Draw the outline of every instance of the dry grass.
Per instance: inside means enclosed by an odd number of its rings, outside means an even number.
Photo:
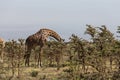
[[[57,70],[57,67],[49,67],[45,68],[45,67],[40,68],[30,67],[23,67],[25,66],[20,67],[20,76],[18,79],[18,68],[15,68],[15,74],[13,78],[10,77],[12,76],[12,70],[10,66],[9,68],[7,63],[4,63],[2,67],[3,71],[4,74],[2,74],[1,72],[0,76],[3,76],[4,75],[4,77],[0,77],[0,80],[2,79],[2,80],[11,78],[11,79],[12,80],[18,80],[16,79],[23,80],[43,80],[43,78],[46,78],[48,80],[53,80],[53,78],[57,78],[60,74],[63,74],[63,69],[66,69],[66,67],[64,67],[59,70]],[[32,72],[36,72],[34,71],[38,72],[38,75],[36,77],[32,77],[31,74]]]

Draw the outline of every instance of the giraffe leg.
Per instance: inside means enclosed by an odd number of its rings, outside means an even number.
[[[34,66],[36,69],[37,65],[37,61],[38,57],[36,56],[38,56],[35,52],[35,58],[34,56],[35,61],[35,65]]]
[[[25,61],[25,66],[27,66],[28,59],[27,61],[27,55],[24,55]]]
[[[25,62],[25,66],[27,66],[27,62],[28,62],[26,57]]]
[[[25,67],[27,64],[27,54],[24,55],[25,63]]]
[[[41,67],[41,53],[39,53],[38,62],[38,67]]]
[[[41,59],[42,47],[40,49],[38,60],[38,66],[41,67],[42,67],[41,61],[43,61]]]
[[[25,66],[29,66],[29,64],[30,54],[27,54],[24,56],[25,60]]]

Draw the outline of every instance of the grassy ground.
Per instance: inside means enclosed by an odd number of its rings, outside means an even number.
[[[20,67],[20,71],[19,73],[20,73],[18,77],[18,69],[19,68],[14,68],[15,72],[15,74],[16,75],[12,76],[12,69],[11,67],[7,67],[9,66],[5,63],[3,64],[1,64],[5,66],[1,68],[0,80],[68,80],[63,78],[61,79],[60,77],[69,75],[64,72],[64,71],[69,69],[69,66],[61,67],[60,70],[57,70],[57,67],[44,67],[44,66],[40,68],[36,67],[38,68],[32,67],[23,67],[25,66]],[[86,66],[87,72],[85,75],[86,76],[91,75],[89,74],[94,75],[92,74],[97,72],[94,68],[90,66]],[[81,64],[79,68],[81,69],[78,71],[77,70],[78,74],[80,72],[82,73],[83,71],[81,66]],[[112,67],[113,67],[114,71],[116,71],[115,68],[114,64]],[[109,63],[107,63],[107,66],[109,66]],[[76,73],[77,72],[73,73],[76,74]],[[87,80],[86,78],[85,80]]]
[[[62,74],[64,74],[63,69],[64,69],[66,68],[61,68],[58,72],[58,70],[55,69],[57,68],[45,68],[47,69],[40,68],[36,68],[28,67],[30,68],[26,67],[23,67],[25,68],[21,68],[19,78],[18,76],[18,72],[16,68],[15,73],[15,77],[14,75],[13,79],[10,80],[14,80],[18,79],[23,80],[44,80],[42,79],[52,80],[56,79]],[[1,72],[0,77],[1,75],[0,80],[2,79],[3,80],[9,80],[7,79],[11,78],[12,74],[12,71],[11,70],[8,70],[4,71],[3,75]]]
[[[19,68],[19,77],[18,74],[18,68],[12,68],[9,64],[9,67],[7,63],[5,63],[1,65],[1,69],[0,73],[1,71],[0,76],[0,80],[45,80],[43,79],[48,80],[53,80],[57,79],[60,75],[64,74],[63,70],[69,67],[63,67],[59,69],[61,70],[57,70],[57,67],[42,67],[38,68],[37,66],[37,68],[33,67],[27,67],[23,66]],[[12,69],[14,69],[15,73],[14,72],[14,76],[12,76]]]
[[[35,64],[35,62],[32,62],[32,58],[30,64],[31,67],[26,67],[24,66],[24,62],[22,59],[22,64],[20,65],[19,72],[19,76],[18,73],[18,69],[17,67],[12,68],[11,65],[10,61],[6,58],[4,61],[4,63],[0,63],[1,64],[0,67],[0,80],[70,80],[68,79],[73,80],[90,80],[88,79],[93,80],[102,80],[104,79],[99,79],[97,78],[103,74],[99,72],[93,67],[88,64],[88,66],[86,63],[85,69],[86,71],[84,72],[83,68],[82,70],[82,66],[81,64],[79,65],[73,65],[75,64],[70,65],[70,63],[64,60],[67,58],[63,58],[63,60],[61,62],[62,65],[64,64],[66,66],[62,66],[61,66],[60,70],[57,70],[57,66],[51,66],[53,67],[48,66],[48,63],[44,63],[44,64],[42,68],[41,66],[40,68],[34,66]],[[116,62],[114,61],[112,66],[112,70],[111,71],[109,59],[107,58],[105,58],[106,66],[105,73],[108,73],[104,75],[110,77],[108,78],[109,80],[113,80],[115,79],[110,79],[111,76],[112,78],[114,74],[114,73],[114,72],[118,71],[116,64]],[[14,68],[14,76],[12,76],[12,72]],[[81,77],[76,79],[75,79],[72,77]],[[118,76],[117,75],[118,79],[119,80],[120,78],[119,78],[120,76],[118,75]],[[120,74],[119,73],[115,73],[116,74]],[[72,71],[70,70],[73,69]],[[42,61],[44,62],[44,60]],[[82,77],[81,75],[82,73]],[[93,78],[94,77],[96,78]]]

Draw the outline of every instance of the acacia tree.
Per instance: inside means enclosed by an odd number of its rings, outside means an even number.
[[[110,63],[110,66],[112,66],[112,56],[114,53],[115,49],[113,45],[115,45],[115,40],[113,34],[107,29],[105,25],[103,25],[100,27],[94,27],[90,25],[87,25],[87,28],[85,33],[90,35],[92,40],[92,43],[90,40],[89,44],[93,45],[91,46],[89,46],[88,49],[88,53],[91,53],[92,52],[91,56],[90,54],[91,57],[89,61],[91,63],[90,65],[96,69],[98,71],[99,71],[103,78],[106,74],[105,75],[106,66],[106,62],[104,61],[108,60],[105,58],[107,57],[111,58],[109,59]],[[91,51],[90,49],[92,48],[93,47],[94,50]]]
[[[60,68],[60,61],[62,57],[63,54],[62,53],[64,46],[65,46],[64,43],[53,41],[48,41],[46,44],[46,45],[43,50],[43,51],[45,55],[44,56],[48,59],[50,63],[49,62],[49,66],[52,66],[52,64],[55,60],[57,64],[57,70],[61,69]]]
[[[7,54],[9,55],[7,55],[9,60],[7,61],[11,61],[9,63],[12,63],[8,65],[10,66],[11,64],[12,71],[12,78],[15,74],[15,65],[16,67],[15,56],[16,54],[15,49],[17,46],[16,47],[17,42],[13,40],[12,41],[6,42],[6,46],[5,49],[6,47],[6,52],[9,52]]]
[[[120,32],[120,26],[118,26],[117,31],[118,35]],[[119,37],[120,37],[120,36],[116,36]]]
[[[108,57],[110,62],[110,67],[112,70],[112,66],[113,56],[115,54],[114,50],[115,52],[115,46],[112,45],[115,45],[115,39],[112,33],[107,29],[105,25],[104,25],[100,27],[99,28],[100,32],[99,32],[97,41],[99,42],[97,43],[99,46],[98,45],[99,49],[98,49],[101,53],[99,54],[103,57]],[[102,57],[102,59],[103,59],[103,58]]]
[[[105,25],[103,25],[100,27],[93,27],[90,25],[86,25],[89,27],[87,28],[85,33],[90,35],[92,37],[93,43],[96,47],[97,51],[101,52],[100,53],[99,55],[103,56],[102,55],[104,56],[108,54],[105,53],[108,53],[109,55],[110,51],[113,51],[110,49],[114,49],[112,47],[113,44],[114,46],[115,40],[112,33],[107,29]]]
[[[86,44],[89,43],[85,40],[81,38],[80,38],[74,34],[72,34],[72,36],[70,38],[70,44],[69,42],[70,46],[70,49],[72,53],[71,55],[73,55],[72,60],[71,58],[72,62],[71,60],[72,64],[78,65],[79,66],[78,69],[79,71],[80,65],[82,65],[82,69],[84,73],[85,71],[86,67],[85,69],[86,64],[85,60],[86,62],[87,53],[86,55],[87,50],[86,49]],[[74,64],[74,62],[75,62],[75,63]]]
[[[119,69],[118,67],[120,73],[120,41],[117,41],[117,47],[118,53],[117,51],[118,59],[118,65]],[[117,33],[119,33],[120,35],[120,26],[118,26]],[[118,37],[120,37],[119,35]]]
[[[86,26],[87,26],[85,33],[86,34],[87,34],[91,36],[91,40],[94,42],[97,36],[98,31],[95,29],[97,28],[87,24]]]
[[[20,68],[22,64],[23,60],[22,58],[24,57],[22,57],[24,53],[24,40],[22,39],[17,40],[20,42],[18,42],[14,40],[12,40],[8,42],[6,42],[5,50],[6,50],[9,63],[9,64],[8,68],[9,66],[12,70],[12,77],[11,78],[15,76],[16,67],[18,70],[17,69],[18,73],[18,77],[20,77]]]

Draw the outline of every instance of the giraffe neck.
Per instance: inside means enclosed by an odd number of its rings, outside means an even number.
[[[62,39],[61,38],[55,31],[48,29],[39,29],[41,30],[36,33],[39,34],[45,37],[46,39],[50,36],[56,39],[56,40],[61,42]]]

